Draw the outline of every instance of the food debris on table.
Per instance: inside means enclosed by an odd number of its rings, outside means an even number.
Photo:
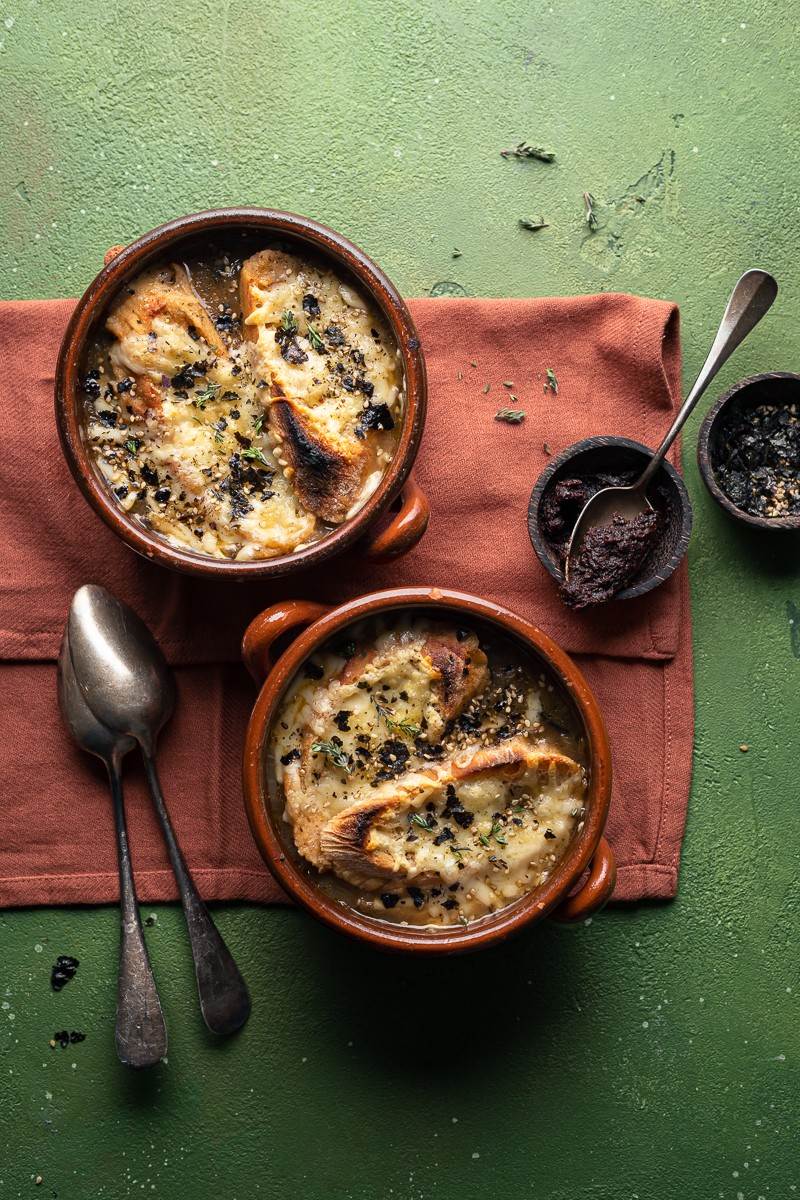
[[[53,990],[57,992],[62,990],[65,985],[74,977],[79,965],[79,960],[70,956],[64,955],[59,955],[56,960],[51,972],[51,986]]]
[[[532,231],[537,231],[550,226],[541,216],[537,218],[519,218],[518,223],[519,227],[525,230]]]
[[[86,1034],[80,1031],[72,1030],[73,1031],[62,1030],[54,1033],[49,1042],[50,1048],[55,1048],[59,1045],[62,1049],[69,1046],[83,1042],[86,1038]]]
[[[589,228],[590,232],[595,232],[598,227],[598,220],[594,208],[596,201],[591,193],[584,191],[583,198],[585,213],[585,221]]]
[[[495,421],[511,424],[520,424],[525,418],[525,411],[506,408],[498,411],[495,415]]]
[[[542,389],[546,392],[549,388],[554,394],[558,394],[559,387],[557,378],[552,368],[547,368],[546,373],[546,381]]]
[[[502,158],[533,159],[544,162],[549,163],[555,160],[555,153],[552,151],[543,147],[531,145],[523,141],[513,148],[499,151]]]

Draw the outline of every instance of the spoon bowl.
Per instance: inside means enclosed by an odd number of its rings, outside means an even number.
[[[146,740],[151,753],[157,736],[172,714],[175,703],[175,683],[160,648],[147,627],[131,609],[102,587],[89,584],[80,588],[73,598],[68,620],[68,638],[76,676],[89,709],[111,730],[129,735],[141,743]]]

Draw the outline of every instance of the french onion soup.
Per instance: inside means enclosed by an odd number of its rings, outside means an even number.
[[[420,614],[365,620],[331,641],[306,661],[284,697],[273,727],[267,754],[268,789],[293,847],[323,888],[337,900],[375,918],[416,925],[441,926],[465,924],[508,905],[542,885],[554,871],[583,822],[587,786],[586,749],[578,717],[557,682],[511,638],[479,622],[471,629]]]
[[[171,543],[210,557],[244,561],[285,555],[314,542],[356,514],[376,489],[396,449],[404,404],[402,363],[395,339],[377,306],[328,264],[280,247],[268,248],[252,239],[205,247],[147,269],[129,284],[108,309],[104,329],[91,346],[82,382],[88,440],[99,470],[121,509]]]

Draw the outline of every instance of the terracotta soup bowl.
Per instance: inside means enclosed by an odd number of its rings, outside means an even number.
[[[418,954],[458,953],[484,948],[548,916],[564,921],[580,921],[596,911],[608,900],[615,883],[615,857],[603,835],[611,790],[611,762],[607,737],[598,704],[576,665],[551,639],[526,620],[497,605],[469,595],[433,587],[413,587],[378,591],[333,608],[305,600],[275,604],[253,620],[243,638],[243,658],[261,688],[247,730],[243,767],[245,801],[252,833],[267,866],[289,895],[327,925],[375,947]],[[299,856],[293,844],[291,827],[282,817],[283,803],[268,780],[267,763],[271,729],[287,689],[309,658],[326,643],[366,617],[423,614],[503,636],[536,665],[571,704],[585,743],[588,780],[584,820],[546,883],[505,907],[464,925],[437,927],[401,924],[363,914],[321,887],[319,874]]]
[[[106,265],[78,302],[65,333],[58,360],[55,383],[56,418],[65,458],[82,493],[101,518],[135,551],[170,568],[199,576],[240,580],[277,578],[328,560],[363,538],[364,556],[378,560],[396,557],[411,548],[425,532],[429,515],[428,503],[410,476],[423,432],[427,394],[425,364],[414,322],[400,294],[376,264],[347,239],[316,221],[294,214],[258,208],[237,208],[207,211],[173,220],[106,254]],[[376,490],[356,514],[317,541],[278,557],[242,561],[215,558],[172,543],[144,526],[121,508],[102,478],[86,440],[82,381],[87,351],[103,326],[108,309],[125,287],[150,264],[180,260],[183,253],[211,242],[240,245],[247,253],[276,244],[331,265],[344,279],[350,280],[373,301],[388,323],[402,359],[405,399],[396,450]],[[375,524],[391,507],[392,519],[378,531]]]

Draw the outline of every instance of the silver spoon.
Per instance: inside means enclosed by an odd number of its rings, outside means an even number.
[[[167,1033],[163,1014],[147,951],[138,909],[126,829],[121,776],[122,758],[136,747],[134,740],[123,734],[113,733],[97,720],[83,698],[74,675],[67,632],[62,642],[58,666],[58,693],[60,709],[65,723],[78,745],[105,763],[111,788],[117,840],[120,888],[121,930],[115,1037],[117,1053],[121,1063],[138,1068],[154,1065],[165,1056],[167,1049]]]
[[[111,729],[132,737],[140,745],[147,777],[182,901],[194,964],[201,1010],[205,1023],[216,1034],[230,1034],[247,1022],[251,1006],[247,987],[228,949],[198,893],[177,842],[164,801],[155,764],[156,738],[173,711],[175,700],[174,679],[155,640],[137,614],[101,587],[87,584],[76,592],[70,609],[68,627],[71,656],[81,691],[93,714]]]
[[[742,275],[733,290],[711,349],[694,385],[677,414],[665,437],[640,476],[632,485],[605,487],[589,499],[579,515],[568,543],[565,559],[565,577],[569,581],[570,571],[589,529],[610,523],[616,513],[628,520],[654,509],[645,491],[658,470],[667,452],[708,385],[731,354],[768,311],[775,299],[778,289],[775,279],[765,271],[752,269]]]

